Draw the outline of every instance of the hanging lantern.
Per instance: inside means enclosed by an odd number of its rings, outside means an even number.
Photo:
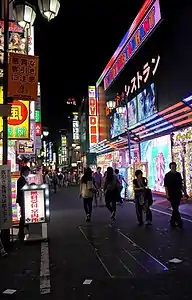
[[[39,8],[43,16],[49,20],[47,21],[49,21],[57,16],[60,8],[60,4],[59,0],[38,0],[38,2]]]
[[[116,108],[116,112],[119,114],[124,114],[126,110],[126,107],[124,106],[120,106]]]
[[[114,100],[110,100],[106,102],[108,109],[112,110],[113,109],[116,107],[116,101]]]
[[[33,25],[36,17],[36,13],[34,7],[30,4],[29,3],[24,1],[25,2],[16,2],[15,0],[14,4],[13,9],[14,16],[20,26],[25,29],[28,28]]]

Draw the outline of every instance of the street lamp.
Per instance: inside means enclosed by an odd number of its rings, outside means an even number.
[[[124,114],[126,110],[126,106],[120,106],[116,108],[116,112],[119,114]]]
[[[25,29],[30,28],[34,23],[36,17],[36,13],[34,7],[30,4],[27,2],[19,2],[15,3],[14,1],[13,10],[14,16],[20,26]]]
[[[39,8],[43,16],[49,21],[57,16],[60,8],[60,4],[59,0],[38,0],[38,2]]]
[[[114,100],[110,100],[106,102],[108,109],[112,110],[113,109],[116,107],[116,101]]]

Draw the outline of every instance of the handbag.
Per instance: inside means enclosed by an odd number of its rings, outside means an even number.
[[[147,200],[149,208],[153,203],[153,199],[152,192],[150,188],[146,188],[145,191],[145,199]]]

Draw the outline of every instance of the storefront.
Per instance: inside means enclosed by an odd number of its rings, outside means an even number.
[[[101,98],[105,98],[106,104],[106,113],[109,123],[109,140],[105,142],[115,148],[114,152],[119,150],[119,160],[115,166],[121,170],[122,174],[126,173],[129,186],[127,190],[128,198],[133,196],[132,180],[136,169],[141,169],[149,181],[149,186],[155,194],[163,195],[165,191],[164,186],[164,176],[169,170],[169,164],[172,160],[177,162],[178,170],[182,175],[187,194],[192,198],[192,173],[191,169],[192,161],[192,130],[190,126],[192,121],[192,90],[191,86],[192,68],[192,44],[187,43],[183,49],[183,31],[186,36],[190,36],[190,28],[192,28],[192,19],[188,17],[192,8],[191,2],[182,7],[176,2],[177,10],[172,14],[171,3],[156,0],[146,1],[98,80],[96,84],[99,102]],[[124,110],[118,109],[124,106]],[[111,167],[115,165],[111,161]]]

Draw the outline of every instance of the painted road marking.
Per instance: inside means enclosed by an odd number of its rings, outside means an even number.
[[[162,267],[165,272],[166,270],[167,272],[168,268],[156,258],[153,256],[148,252],[144,249],[142,248],[132,240],[126,235],[119,230],[117,230],[117,232],[133,245],[135,245],[133,246],[139,249],[139,250],[147,255],[153,260],[157,263]]]
[[[48,242],[42,242],[41,245],[41,256],[40,273],[40,294],[49,294],[51,290],[50,277],[50,272],[49,255],[49,247]]]
[[[88,243],[90,247],[95,254],[100,263],[110,278],[111,278],[115,277],[113,276],[112,275],[103,261],[99,255],[97,251],[98,250],[94,248],[87,237],[81,226],[79,226],[79,229],[82,234]]]

